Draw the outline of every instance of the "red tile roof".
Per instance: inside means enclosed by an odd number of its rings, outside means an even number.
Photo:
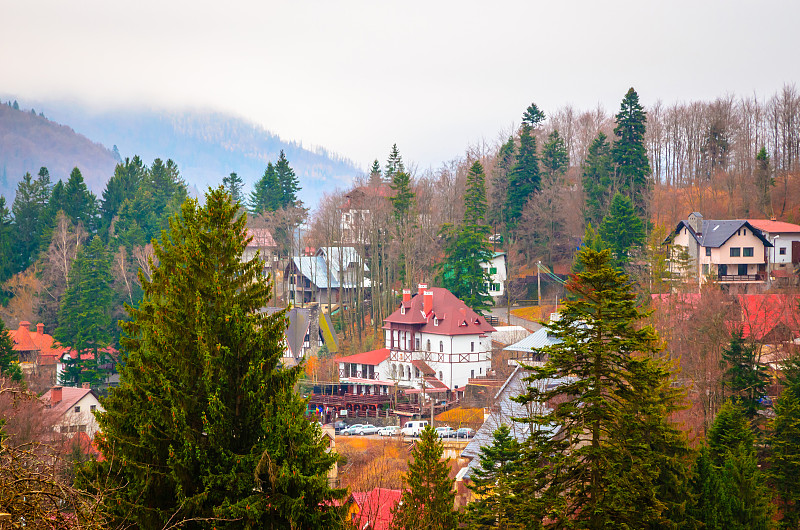
[[[800,225],[793,224],[780,221],[765,220],[761,219],[754,220],[747,220],[751,225],[758,229],[772,234],[781,233],[800,233]]]
[[[773,331],[777,326],[782,325],[791,332],[793,336],[797,338],[800,327],[800,296],[796,295],[774,294],[744,294],[736,297],[741,309],[741,327],[744,337],[756,340],[761,340]]]
[[[270,231],[265,228],[253,228],[247,230],[247,236],[253,238],[247,246],[250,247],[278,247]]]
[[[421,325],[420,332],[450,336],[459,335],[482,334],[497,331],[484,318],[476,313],[448,290],[444,288],[429,288],[424,290],[433,292],[432,310],[428,315],[423,314],[424,295],[414,295],[409,302],[401,302],[401,307],[384,320],[384,329],[389,329],[389,324],[404,324]],[[438,325],[434,325],[434,319],[438,319]]]
[[[86,388],[66,387],[62,387],[62,400],[54,405],[50,403],[51,399],[52,389],[48,390],[41,398],[45,403],[51,405],[50,412],[56,417],[60,417],[74,406],[78,402],[88,394],[93,392],[91,389]]]
[[[367,352],[364,352],[344,357],[335,358],[334,361],[338,362],[371,365],[375,366],[388,359],[390,353],[389,349],[383,348]]]
[[[403,491],[399,490],[382,488],[376,488],[368,492],[353,492],[350,497],[358,507],[359,513],[355,515],[354,520],[356,524],[356,528],[364,528],[367,523],[369,523],[369,528],[376,530],[386,530],[390,528],[392,520],[392,516],[391,511],[400,499]]]
[[[37,324],[37,332],[30,332],[30,323],[26,321],[22,321],[17,330],[9,330],[8,332],[14,345],[13,348],[16,351],[39,351],[39,364],[54,364],[47,361],[54,358],[57,359],[67,348],[60,347],[55,342],[52,336],[43,332],[43,324]]]

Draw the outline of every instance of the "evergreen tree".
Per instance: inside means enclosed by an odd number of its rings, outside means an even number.
[[[30,173],[26,173],[18,184],[15,199],[12,205],[12,210],[14,217],[14,234],[17,262],[14,270],[25,270],[36,259],[39,241],[37,236],[38,222],[40,215],[33,178]]]
[[[132,159],[126,158],[124,162],[118,163],[115,168],[114,173],[107,183],[102,195],[100,210],[100,232],[106,232],[110,226],[113,219],[120,211],[124,201],[133,199],[145,181],[147,168],[138,155]]]
[[[614,180],[614,170],[611,155],[611,146],[608,142],[605,134],[600,132],[588,149],[583,169],[582,180],[585,198],[584,221],[599,226],[602,220],[608,212],[616,186]]]
[[[250,210],[253,215],[257,215],[263,212],[270,212],[281,208],[282,190],[276,174],[274,165],[269,162],[262,177],[255,183],[254,190],[250,196]]]
[[[482,165],[476,161],[471,167],[468,173],[464,198],[465,208],[463,223],[456,227],[446,225],[442,232],[446,239],[445,259],[441,267],[441,284],[475,311],[480,312],[492,306],[492,300],[488,293],[488,286],[491,279],[487,268],[480,266],[490,262],[492,257],[491,248],[487,238],[491,229],[485,224],[486,206],[485,176]]]
[[[285,314],[268,315],[260,310],[270,298],[271,286],[263,276],[261,260],[242,261],[247,239],[246,219],[222,188],[208,192],[203,207],[193,198],[184,203],[181,215],[171,219],[168,233],[154,244],[157,263],[150,280],[141,278],[145,294],[138,308],[127,307],[132,320],[121,324],[125,333],[121,345],[128,355],[120,373],[121,381],[104,403],[106,411],[97,415],[104,436],[98,442],[106,461],[90,464],[79,480],[83,487],[104,488],[104,508],[113,523],[145,528],[160,528],[170,525],[197,528],[333,528],[341,518],[335,503],[346,492],[329,488],[326,474],[338,457],[329,451],[319,429],[305,418],[306,403],[292,390],[303,367],[281,369],[282,339],[286,324]]]
[[[628,264],[630,256],[632,250],[641,248],[644,244],[646,237],[643,223],[636,213],[631,200],[618,192],[613,199],[608,213],[603,220],[599,232],[602,238],[611,250],[618,268],[622,268]]]
[[[14,274],[15,265],[14,260],[15,253],[13,249],[15,244],[12,221],[8,207],[6,205],[6,200],[4,196],[0,195],[0,286]],[[0,289],[0,304],[5,305],[9,294]]]
[[[583,270],[570,279],[566,287],[576,299],[564,303],[560,319],[549,324],[549,333],[562,341],[541,351],[549,356],[543,367],[532,367],[527,389],[517,400],[534,410],[530,420],[536,431],[558,432],[558,436],[534,438],[533,453],[547,456],[541,460],[541,475],[521,482],[527,496],[519,502],[531,502],[538,512],[545,528],[676,528],[686,493],[680,489],[685,473],[684,460],[688,452],[685,437],[667,418],[682,405],[683,392],[674,385],[674,368],[660,353],[658,336],[651,326],[641,326],[641,320],[648,314],[637,308],[628,277],[612,268],[610,250],[598,251],[585,247],[579,251]]]
[[[584,268],[580,253],[580,249],[587,248],[591,249],[597,253],[609,248],[608,244],[603,239],[595,230],[590,222],[586,227],[579,251],[575,254],[571,268],[571,273],[576,274],[582,272]]]
[[[13,349],[13,345],[9,334],[5,327],[4,321],[0,318],[0,377],[7,378],[20,383],[23,379],[23,375],[19,365],[19,357]]]
[[[405,169],[403,161],[395,142],[392,147],[385,169],[384,178],[388,183],[394,182],[395,175],[398,173],[405,173]]]
[[[722,358],[729,365],[723,377],[723,384],[735,397],[742,407],[744,411],[751,420],[755,418],[758,411],[761,407],[759,401],[766,393],[770,378],[766,367],[758,362],[754,345],[745,343],[742,329],[737,329],[732,332],[730,343],[722,350]]]
[[[97,206],[95,196],[87,187],[79,169],[76,166],[72,171],[69,179],[66,185],[64,186],[63,209],[66,215],[76,224],[81,223],[87,231],[91,232],[95,230]]]
[[[448,460],[442,461],[443,445],[436,432],[432,427],[428,426],[420,433],[419,441],[413,447],[406,477],[407,489],[403,493],[399,502],[392,510],[393,517],[392,528],[398,530],[454,530],[457,526],[457,514],[454,510],[455,494],[452,481],[448,477],[449,469]]]
[[[782,370],[786,376],[784,389],[774,406],[775,415],[770,424],[769,446],[771,450],[768,459],[770,464],[769,475],[778,498],[781,516],[780,523],[781,528],[792,529],[800,527],[800,376],[800,366],[796,360]]]
[[[566,172],[569,166],[569,158],[563,138],[559,135],[558,130],[554,130],[548,137],[547,141],[543,146],[541,158],[541,163],[543,170],[549,181],[557,183]]]
[[[518,516],[519,507],[516,498],[513,478],[518,472],[521,450],[520,445],[511,433],[509,427],[503,423],[494,433],[492,444],[482,447],[479,457],[480,466],[474,469],[468,486],[475,496],[474,501],[468,504],[463,516],[464,521],[469,529],[485,529],[494,528],[505,529],[518,527],[516,523],[522,520]]]
[[[233,171],[229,176],[223,178],[223,186],[231,196],[234,202],[242,202],[242,189],[244,184],[242,179]]]
[[[757,202],[760,213],[766,216],[772,216],[771,199],[771,191],[775,184],[775,180],[772,174],[772,170],[770,162],[770,158],[763,144],[756,156],[755,163],[755,168],[753,172],[753,177],[755,185]]]
[[[113,333],[110,314],[113,297],[111,286],[110,260],[99,236],[95,236],[89,244],[82,247],[73,262],[70,273],[70,283],[62,299],[58,317],[59,325],[54,332],[54,338],[63,346],[71,348],[73,358],[62,375],[61,384],[69,386],[79,386],[86,381],[95,386],[101,383],[105,371],[102,367],[112,361],[101,350],[111,344]]]
[[[375,159],[370,169],[369,174],[369,187],[378,187],[382,184],[381,169],[379,161]]]
[[[634,89],[630,88],[621,102],[620,112],[616,116],[616,125],[614,132],[616,138],[612,150],[612,156],[615,166],[617,179],[620,183],[622,192],[631,198],[637,214],[641,217],[646,217],[646,208],[650,190],[650,168],[644,141],[646,126],[646,113],[640,104],[638,95]]]
[[[491,207],[487,215],[487,220],[494,225],[504,223],[506,218],[504,212],[508,193],[509,177],[510,171],[514,164],[515,154],[515,145],[513,137],[509,137],[508,141],[501,145],[497,155],[494,168],[492,173],[491,200]]]
[[[296,176],[294,170],[290,167],[283,150],[281,150],[279,157],[275,165],[275,173],[282,193],[280,203],[282,207],[294,207],[297,203],[297,192],[301,189],[299,186],[299,181]]]
[[[536,139],[533,135],[533,128],[528,122],[523,122],[520,138],[520,145],[509,178],[506,202],[506,222],[511,229],[515,228],[524,207],[527,202],[539,188],[541,179],[537,152]]]
[[[523,115],[522,119],[522,123],[527,125],[534,129],[538,128],[538,127],[546,118],[546,117],[543,111],[541,111],[535,103],[531,103]]]
[[[398,223],[404,227],[408,224],[413,207],[415,196],[411,186],[411,182],[410,175],[404,171],[400,171],[393,174],[392,180],[390,186],[394,193],[389,199],[393,207],[393,213]]]

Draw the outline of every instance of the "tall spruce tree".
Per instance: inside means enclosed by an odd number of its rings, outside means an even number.
[[[646,208],[649,200],[651,184],[650,177],[651,173],[644,140],[646,127],[646,114],[639,102],[639,97],[634,89],[630,88],[622,101],[619,113],[615,116],[616,122],[614,133],[616,137],[612,150],[612,157],[615,165],[616,177],[620,184],[622,192],[630,198],[639,217],[646,217]]]
[[[583,167],[582,180],[585,199],[584,214],[584,221],[599,226],[602,220],[608,212],[616,186],[614,179],[614,169],[611,154],[611,147],[605,134],[600,132],[589,147],[587,152],[587,156]]]
[[[516,154],[515,163],[510,172],[506,202],[506,222],[511,229],[515,228],[524,207],[527,202],[540,187],[541,177],[534,129],[546,118],[534,103],[530,105],[523,116],[523,121],[520,136],[520,144]]]
[[[491,228],[484,223],[487,209],[484,169],[477,160],[469,169],[464,197],[465,211],[463,222],[458,226],[445,226],[442,232],[446,240],[445,259],[441,267],[441,284],[472,309],[479,313],[491,307],[492,300],[488,293],[488,286],[491,279],[487,267],[481,266],[490,263],[492,257],[491,246],[487,239]]]
[[[256,183],[253,191],[250,196],[250,210],[252,214],[257,215],[261,213],[274,211],[280,208],[283,193],[272,162],[269,162],[262,176]]]
[[[126,334],[121,343],[128,357],[120,372],[121,382],[104,403],[106,411],[97,416],[104,436],[98,443],[106,461],[89,465],[81,476],[81,485],[105,489],[104,508],[113,523],[145,528],[161,528],[172,525],[188,528],[336,528],[341,518],[333,500],[342,498],[344,491],[329,488],[327,474],[336,459],[317,427],[306,419],[306,404],[292,389],[303,367],[281,368],[282,340],[286,324],[285,313],[269,315],[260,311],[272,295],[270,281],[262,276],[261,260],[242,261],[247,239],[246,219],[222,188],[209,191],[202,207],[195,198],[185,201],[180,216],[172,217],[166,237],[154,244],[158,264],[149,280],[140,276],[145,294],[138,308],[127,307],[132,320],[121,324]]]
[[[783,373],[785,374],[784,389],[774,405],[775,416],[770,423],[768,444],[770,451],[768,459],[770,480],[777,495],[781,518],[779,522],[781,528],[792,529],[800,527],[800,365],[796,359],[784,367]]]
[[[13,275],[15,270],[14,235],[14,229],[10,212],[6,204],[6,200],[4,196],[0,195],[0,286]],[[9,296],[1,287],[0,290],[0,304],[5,305]]]
[[[40,207],[37,201],[36,187],[31,173],[26,173],[18,184],[15,199],[12,205],[12,210],[14,217],[14,238],[16,242],[16,250],[13,254],[18,258],[15,266],[15,270],[25,270],[37,258],[39,242],[38,231],[38,224],[41,216]]]
[[[127,158],[116,165],[114,173],[107,183],[102,195],[100,210],[100,230],[103,234],[108,230],[114,217],[119,213],[125,200],[133,199],[145,179],[147,168],[139,156],[135,156],[131,159]]]
[[[392,183],[396,174],[399,173],[405,173],[405,169],[403,161],[395,142],[392,147],[385,167],[384,178],[387,183]]]
[[[72,351],[72,360],[67,362],[60,383],[69,386],[79,386],[83,383],[87,382],[96,387],[108,371],[101,368],[113,361],[101,350],[111,344],[114,335],[110,316],[113,293],[111,286],[110,261],[105,248],[99,236],[95,236],[89,245],[82,246],[73,262],[70,273],[70,284],[62,299],[58,314],[59,325],[54,332],[54,337],[62,346],[69,347]]]
[[[379,161],[375,159],[370,169],[369,174],[369,186],[374,187],[379,187],[382,182],[382,173]]]
[[[4,321],[0,318],[0,377],[11,379],[12,381],[19,382],[23,381],[23,374],[19,365],[19,356],[13,349],[13,345],[9,334],[5,327]]]
[[[457,514],[454,510],[454,497],[453,482],[448,478],[449,466],[446,460],[442,460],[443,452],[443,445],[436,432],[432,427],[428,426],[421,433],[418,441],[412,450],[406,478],[407,489],[403,493],[400,500],[392,511],[393,517],[392,528],[398,530],[456,530],[458,522]]]
[[[730,343],[722,350],[722,358],[728,366],[723,376],[723,384],[739,403],[744,411],[751,420],[755,419],[758,411],[762,408],[759,401],[764,396],[770,381],[770,377],[766,366],[758,362],[755,346],[746,342],[743,336],[743,330],[739,328],[732,331]]]
[[[63,209],[66,215],[76,224],[81,223],[87,231],[91,232],[96,229],[97,213],[97,201],[95,196],[88,188],[79,169],[76,166],[71,173],[69,179],[64,187],[63,204]]]
[[[231,196],[234,202],[241,202],[243,198],[242,195],[242,191],[244,184],[242,179],[236,172],[232,172],[228,176],[223,178],[223,186]]]
[[[475,495],[473,502],[468,504],[462,518],[467,527],[474,530],[495,528],[502,529],[518,528],[522,518],[518,517],[519,507],[513,487],[513,476],[518,473],[522,448],[512,434],[508,426],[503,424],[494,432],[492,443],[481,448],[478,467],[474,468],[468,487]]]
[[[599,230],[599,234],[611,250],[617,267],[622,268],[628,264],[631,252],[642,247],[645,242],[646,236],[644,226],[641,220],[637,215],[631,200],[618,192],[613,199],[608,213],[604,218]]]
[[[668,419],[682,405],[683,391],[674,386],[674,368],[661,354],[658,336],[651,326],[642,326],[640,321],[648,315],[636,306],[635,297],[627,277],[612,267],[610,252],[584,248],[579,251],[583,269],[569,280],[566,288],[576,298],[563,304],[560,319],[549,324],[549,333],[562,341],[541,351],[549,356],[543,367],[532,367],[527,390],[517,399],[524,404],[547,404],[553,408],[532,405],[534,412],[529,420],[537,431],[558,432],[558,436],[538,436],[532,444],[533,454],[546,455],[540,462],[540,474],[521,481],[519,486],[528,493],[520,502],[531,502],[545,528],[670,528],[676,526],[686,491],[680,491],[688,450],[685,437]]]
[[[557,129],[554,129],[543,146],[541,157],[541,166],[548,180],[552,182],[558,182],[561,177],[565,174],[569,166],[569,158],[564,141]]]
[[[277,161],[275,165],[275,174],[281,189],[281,198],[280,203],[281,207],[293,207],[297,205],[297,192],[301,189],[299,185],[299,181],[285,156],[284,151],[281,150]]]

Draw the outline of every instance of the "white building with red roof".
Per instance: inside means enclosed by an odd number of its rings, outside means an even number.
[[[27,321],[21,321],[18,328],[14,330],[8,330],[13,346],[20,359],[20,366],[24,373],[45,376],[53,385],[57,380],[57,367],[60,357],[67,349],[59,346],[49,334],[44,333],[44,323],[38,323],[35,332],[30,331],[31,324]]]
[[[105,411],[99,402],[97,395],[89,388],[82,388],[55,386],[46,392],[41,398],[48,409],[53,421],[55,430],[61,433],[85,433],[92,439],[99,429],[99,426],[94,415],[96,411]]]
[[[491,333],[496,330],[481,316],[468,307],[448,290],[443,288],[428,288],[426,284],[420,284],[416,295],[412,297],[411,290],[403,290],[403,300],[399,308],[384,320],[385,346],[389,353],[386,379],[397,381],[399,385],[431,393],[451,391],[462,392],[469,379],[486,375],[491,367]]]
[[[785,276],[793,273],[793,264],[800,263],[800,225],[773,220],[751,219],[749,223],[760,231],[773,245],[768,254],[773,276]]]

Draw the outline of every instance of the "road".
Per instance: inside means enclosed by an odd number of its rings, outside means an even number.
[[[518,325],[523,327],[532,332],[539,330],[542,326],[536,322],[524,319],[511,314],[510,317],[511,322],[508,322],[509,325]],[[507,322],[508,317],[507,308],[505,307],[495,307],[490,310],[491,315],[498,318],[502,322]]]

